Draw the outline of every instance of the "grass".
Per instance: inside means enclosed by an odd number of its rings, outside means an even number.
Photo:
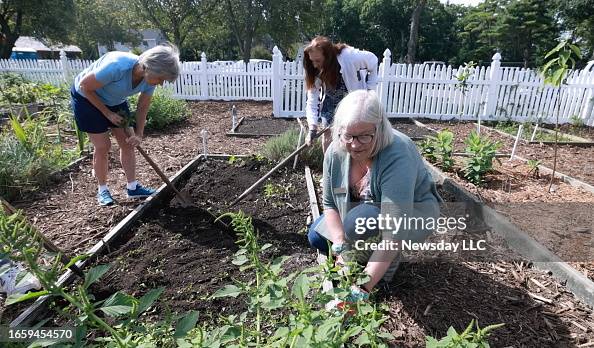
[[[297,142],[299,134],[299,131],[295,129],[291,129],[278,136],[272,138],[265,143],[261,151],[262,155],[272,161],[277,162],[285,158],[297,148]],[[323,166],[323,153],[320,141],[318,139],[312,147],[306,149],[299,154],[299,163],[308,164],[310,167],[321,170]]]
[[[499,122],[493,124],[487,124],[490,126],[498,130],[511,135],[515,137],[517,134],[519,123],[507,121]],[[555,134],[547,131],[543,131],[540,125],[535,136],[534,141],[538,141],[555,142]],[[521,139],[528,141],[530,141],[532,134],[534,130],[534,124],[530,123],[523,123],[524,125],[522,132]],[[575,140],[563,133],[559,132],[558,141],[563,142],[571,142]]]

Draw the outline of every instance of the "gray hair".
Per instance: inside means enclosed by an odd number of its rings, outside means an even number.
[[[169,82],[173,82],[178,78],[181,68],[181,64],[179,60],[179,51],[176,46],[169,44],[164,45],[158,45],[142,53],[139,57],[138,63],[143,67],[148,75],[162,77]]]
[[[349,126],[362,122],[374,124],[376,129],[373,141],[373,148],[371,154],[372,157],[376,156],[378,153],[393,142],[394,135],[392,127],[376,94],[374,91],[361,90],[357,90],[350,93],[342,99],[337,108],[335,114],[333,126],[333,140],[338,145],[338,149],[342,151],[346,151],[346,147],[340,139],[340,134]]]

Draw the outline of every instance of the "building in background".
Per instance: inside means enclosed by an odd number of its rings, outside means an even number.
[[[12,50],[11,59],[59,59],[59,52],[63,49],[69,59],[80,59],[82,55],[82,51],[78,46],[70,45],[65,45],[58,43],[51,44],[47,40],[34,38],[29,36],[20,36],[17,40]]]
[[[162,43],[168,42],[165,37],[160,30],[152,29],[147,29],[139,31],[142,38],[141,44],[135,47],[129,43],[113,42],[113,50],[118,51],[130,52],[134,50],[138,50],[139,52],[143,52]],[[98,45],[98,50],[99,56],[101,56],[109,51],[108,47],[104,45]]]

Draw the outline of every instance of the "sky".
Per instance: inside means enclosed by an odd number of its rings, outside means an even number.
[[[456,4],[473,5],[477,5],[482,0],[449,0],[450,4]],[[439,0],[443,3],[447,3],[449,1],[447,0]]]

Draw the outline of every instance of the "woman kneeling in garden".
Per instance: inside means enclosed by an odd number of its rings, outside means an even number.
[[[157,46],[146,51],[139,56],[124,52],[110,52],[101,57],[76,77],[71,92],[74,115],[77,126],[81,131],[88,133],[90,140],[94,146],[93,169],[99,185],[97,199],[100,205],[112,205],[114,201],[107,186],[108,156],[111,145],[109,129],[114,136],[120,148],[120,161],[127,179],[127,197],[132,198],[143,198],[155,193],[154,189],[144,187],[137,182],[135,170],[136,162],[134,150],[142,141],[146,118],[155,86],[161,85],[166,81],[172,82],[176,80],[180,72],[179,52],[175,46]],[[130,120],[130,113],[127,97],[140,92],[135,120]]]
[[[406,135],[393,130],[374,91],[358,90],[347,95],[338,106],[334,121],[333,140],[324,157],[323,174],[323,215],[311,225],[308,236],[310,244],[325,254],[329,251],[328,241],[332,241],[331,250],[338,263],[357,261],[365,265],[364,272],[370,276],[370,280],[360,288],[353,286],[355,298],[366,298],[369,291],[382,279],[387,282],[391,281],[399,262],[401,254],[397,247],[373,251],[362,249],[373,248],[372,244],[397,245],[403,240],[417,242],[426,239],[432,231],[424,228],[405,228],[395,229],[393,223],[381,222],[382,218],[393,220],[400,218],[415,217],[425,219],[435,219],[439,217],[439,197],[434,183],[414,143]],[[365,228],[365,223],[371,220],[376,221]]]

